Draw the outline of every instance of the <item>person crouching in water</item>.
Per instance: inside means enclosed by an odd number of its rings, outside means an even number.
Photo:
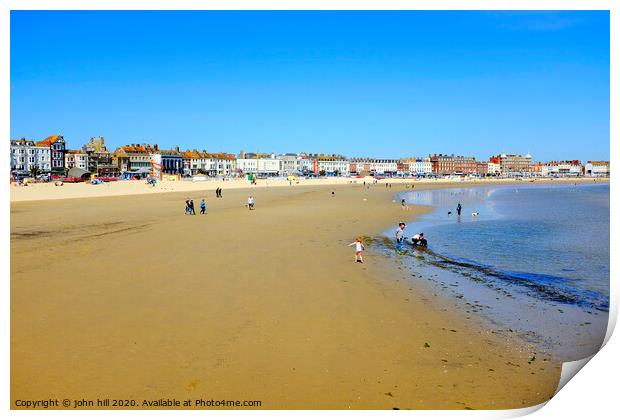
[[[355,246],[355,262],[358,262],[363,263],[363,261],[362,252],[365,248],[360,238],[357,238],[354,242],[348,245],[349,246]]]
[[[415,235],[412,237],[412,245],[415,246],[420,245],[424,247],[427,247],[427,241],[424,237],[424,233],[420,233]]]

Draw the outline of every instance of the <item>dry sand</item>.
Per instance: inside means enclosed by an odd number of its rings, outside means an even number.
[[[404,187],[388,189],[381,185],[366,189],[359,185],[311,185],[276,188],[224,189],[224,199],[215,199],[213,192],[191,192],[197,207],[201,197],[207,197],[208,215],[184,216],[185,193],[150,194],[82,199],[12,202],[11,207],[11,399],[31,400],[53,398],[136,399],[141,409],[142,399],[174,398],[191,399],[261,400],[263,409],[392,409],[482,409],[517,408],[541,403],[552,396],[559,380],[560,364],[547,358],[529,362],[533,351],[518,339],[499,337],[423,286],[417,286],[383,257],[367,251],[364,264],[353,263],[353,248],[345,246],[359,235],[376,235],[405,216],[398,203],[392,203],[392,195]],[[256,211],[249,211],[243,206],[250,192],[256,199]],[[428,210],[415,206],[406,217]],[[448,185],[436,182],[424,188],[439,188]]]

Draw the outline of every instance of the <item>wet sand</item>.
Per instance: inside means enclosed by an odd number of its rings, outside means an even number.
[[[261,400],[263,409],[467,409],[519,408],[542,403],[554,394],[560,375],[560,363],[538,354],[533,362],[533,349],[518,339],[496,335],[473,317],[468,319],[454,304],[407,280],[410,275],[379,254],[365,253],[365,264],[353,263],[353,248],[346,246],[357,236],[377,236],[389,226],[429,209],[414,206],[406,215],[392,196],[405,188],[396,184],[390,190],[380,184],[366,190],[359,184],[225,189],[223,199],[216,199],[212,191],[177,192],[80,199],[12,202],[11,207],[11,399],[35,400],[51,398],[136,399],[140,409],[143,399],[175,398],[190,399]],[[207,197],[208,215],[184,216],[184,199],[190,194],[197,205],[202,197]],[[256,197],[256,211],[248,211],[244,204],[250,192]],[[424,188],[456,186],[438,182]]]

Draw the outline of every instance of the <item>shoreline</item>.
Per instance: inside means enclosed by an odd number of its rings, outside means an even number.
[[[107,182],[100,185],[95,185],[84,183],[68,183],[58,187],[51,183],[39,183],[23,186],[10,185],[10,202],[37,201],[122,196],[181,192],[190,193],[204,191],[212,191],[221,186],[225,191],[235,189],[255,189],[275,187],[284,187],[361,185],[365,182],[372,183],[373,177],[359,178],[339,177],[337,178],[301,179],[291,183],[285,179],[265,179],[257,180],[257,185],[252,185],[246,179],[212,180],[193,182],[188,180],[180,181],[161,181],[154,187],[147,185],[144,180]],[[410,185],[431,186],[449,183],[457,185],[473,184],[478,185],[536,183],[560,183],[609,182],[609,178],[542,178],[531,181],[512,179],[479,179],[459,181],[447,179],[428,179],[386,178],[378,181],[378,185],[389,183],[396,185]]]
[[[398,255],[394,250],[392,231],[385,229],[383,233],[390,244],[379,243],[378,248],[385,256],[411,273],[413,282],[417,285],[439,293],[462,310],[479,318],[488,329],[510,336],[516,336],[525,343],[558,360],[569,361],[581,359],[595,353],[599,348],[604,336],[609,313],[606,309],[583,308],[580,304],[573,304],[554,299],[539,301],[525,289],[510,283],[498,283],[491,278],[487,280],[482,272],[490,267],[483,257],[477,260],[465,259],[460,255],[442,253],[437,249],[422,250],[406,246],[404,254]],[[426,231],[435,225],[448,225],[455,222],[436,218],[439,205],[433,204],[433,211],[418,216],[413,220],[402,220],[408,224],[409,235],[422,230]],[[479,185],[467,186],[456,185],[443,190],[447,192],[464,188],[487,188],[492,187]],[[554,186],[552,183],[533,185],[529,183],[521,186],[525,188],[531,187]],[[414,193],[406,191],[398,194],[398,197]],[[409,206],[420,206],[420,202],[409,202]],[[436,217],[431,221],[427,220],[429,213]],[[446,265],[444,259],[457,263]],[[584,185],[593,186],[598,185],[593,182]],[[506,188],[499,184],[497,188]],[[485,269],[477,271],[476,267]],[[462,267],[457,261],[463,262]]]
[[[552,396],[559,380],[560,364],[548,358],[530,364],[530,348],[487,332],[436,297],[407,283],[408,275],[370,251],[365,264],[352,264],[349,241],[358,234],[380,235],[386,225],[404,217],[399,204],[389,205],[397,189],[380,185],[364,189],[359,185],[338,185],[332,198],[328,186],[254,189],[258,210],[249,213],[242,205],[247,190],[224,190],[224,200],[210,199],[208,216],[182,216],[184,192],[107,197],[90,200],[49,200],[44,207],[35,202],[11,203],[11,398],[44,398],[53,393],[86,398],[107,395],[143,398],[167,396],[180,399],[201,396],[265,400],[264,408],[446,408],[517,408],[539,404]],[[415,216],[425,209],[416,207],[407,217]],[[36,248],[37,259],[28,258]]]

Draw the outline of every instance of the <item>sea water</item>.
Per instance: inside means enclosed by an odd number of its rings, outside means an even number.
[[[606,330],[609,306],[610,256],[609,183],[536,185],[536,184],[412,191],[399,194],[398,201],[404,198],[407,203],[433,206],[432,212],[408,224],[406,231],[407,237],[422,232],[429,242],[428,250],[408,247],[406,255],[415,256],[406,260],[412,271],[424,276],[412,278],[428,283],[459,301],[468,314],[477,314],[504,331],[516,331],[524,338],[565,360],[575,360],[590,355],[600,347]],[[462,205],[461,216],[456,213],[457,203]]]

